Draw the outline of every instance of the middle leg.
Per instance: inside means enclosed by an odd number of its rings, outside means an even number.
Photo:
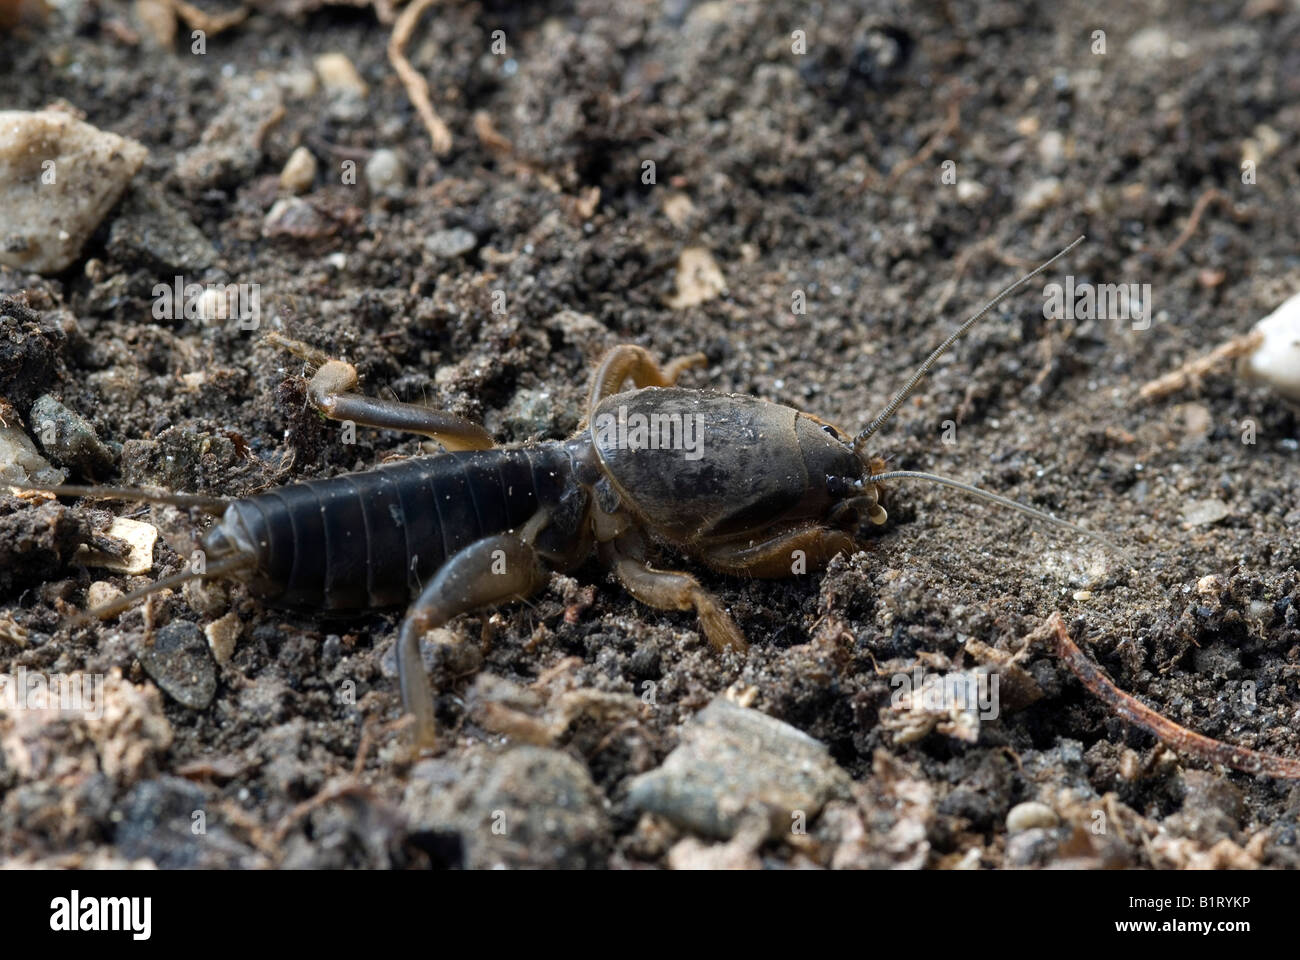
[[[706,591],[694,577],[687,573],[656,570],[645,560],[643,540],[634,530],[600,546],[601,559],[615,574],[631,595],[640,602],[657,609],[694,610],[711,645],[719,652],[727,650],[746,651],[748,645],[739,627],[714,597]]]
[[[419,649],[420,639],[429,631],[445,624],[459,614],[531,595],[545,583],[546,575],[532,547],[518,536],[502,534],[476,541],[451,557],[428,584],[410,609],[401,627],[397,643],[397,663],[403,708],[416,719],[415,736],[417,747],[432,747],[436,741],[433,694]]]
[[[845,531],[809,524],[782,533],[763,541],[712,545],[702,552],[701,558],[710,568],[724,573],[768,579],[782,579],[801,572],[810,572],[824,568],[831,558],[839,553],[852,554],[858,547],[852,536]]]

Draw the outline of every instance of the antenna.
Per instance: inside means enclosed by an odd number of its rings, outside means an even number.
[[[200,510],[211,515],[220,516],[229,505],[230,501],[223,498],[194,494],[180,494],[165,492],[156,492],[139,488],[127,488],[104,486],[67,485],[35,486],[27,484],[12,484],[13,489],[39,492],[62,496],[150,503],[159,503]]]
[[[118,597],[108,603],[72,616],[69,621],[76,627],[96,620],[106,618],[122,612],[138,600],[150,595],[191,581],[217,578],[253,565],[253,559],[245,555],[238,554],[213,563],[202,573],[187,570],[168,576]]]
[[[946,351],[975,324],[1012,293],[1049,267],[1087,238],[1081,235],[1054,256],[998,293],[994,298],[966,321],[937,348],[933,351],[912,376],[906,384],[871,422],[853,441],[854,449],[860,452],[864,444],[883,424],[889,420]]]
[[[890,471],[863,478],[863,482],[872,484],[899,479],[916,479],[929,481],[947,486],[996,504],[1015,510],[1034,519],[1092,539],[1109,548],[1123,551],[1102,535],[1006,497],[957,480],[940,475],[916,471]]]

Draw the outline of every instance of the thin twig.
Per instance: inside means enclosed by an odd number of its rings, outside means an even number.
[[[1216,188],[1210,188],[1203,192],[1196,202],[1186,225],[1175,241],[1166,248],[1159,256],[1166,261],[1170,260],[1195,232],[1206,210],[1212,202],[1218,202],[1225,205],[1236,220],[1247,219],[1236,213],[1230,197]]]
[[[1234,358],[1253,352],[1263,342],[1263,332],[1254,331],[1234,338],[1218,346],[1212,351],[1184,364],[1177,369],[1145,384],[1139,390],[1139,398],[1145,400],[1162,398],[1181,389]]]
[[[960,112],[959,105],[964,92],[956,94],[948,105],[947,116],[942,126],[922,147],[917,153],[901,162],[891,170],[883,188],[887,191],[891,189],[912,169],[928,160],[938,148],[941,143],[957,130],[960,122]]]
[[[1087,689],[1095,695],[1118,716],[1150,733],[1175,750],[1247,773],[1264,775],[1282,779],[1300,779],[1300,760],[1261,752],[1219,741],[1184,728],[1118,688],[1079,648],[1071,639],[1059,614],[1054,612],[1041,628],[1032,635],[1030,639],[1038,639],[1050,634],[1055,642],[1055,652]]]
[[[405,55],[405,47],[425,10],[438,0],[414,0],[398,17],[389,41],[387,52],[391,64],[398,75],[430,136],[433,152],[441,157],[451,151],[452,137],[449,129],[436,112],[430,99],[428,85],[423,76],[412,67]]]

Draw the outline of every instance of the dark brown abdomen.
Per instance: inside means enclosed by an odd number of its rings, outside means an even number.
[[[268,601],[281,606],[334,610],[356,610],[405,604],[449,557],[476,540],[520,527],[542,507],[552,509],[572,482],[570,462],[562,444],[545,444],[533,447],[464,452],[409,459],[364,472],[295,484],[234,502],[231,507],[258,556],[258,574],[252,584]]]

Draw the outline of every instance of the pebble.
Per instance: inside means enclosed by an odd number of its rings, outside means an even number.
[[[204,710],[211,704],[216,692],[216,666],[203,633],[197,625],[188,621],[174,621],[156,632],[153,645],[141,652],[139,659],[145,670],[162,690],[183,706],[195,710]]]
[[[210,649],[217,663],[225,665],[232,657],[243,627],[241,619],[235,611],[230,611],[220,618],[206,625],[204,631]]]
[[[283,197],[275,202],[264,219],[262,230],[264,236],[268,238],[283,237],[308,240],[319,238],[333,231],[333,227],[312,204],[298,197]]]
[[[295,193],[305,192],[312,187],[317,173],[317,160],[308,148],[299,145],[290,156],[280,174],[280,183],[282,187]]]
[[[1221,580],[1216,574],[1210,574],[1202,577],[1197,581],[1196,592],[1202,596],[1216,596],[1223,591],[1223,585]]]
[[[0,209],[3,213],[3,224],[0,228],[0,264],[43,274],[56,274],[76,261],[85,242],[115,204],[147,157],[149,151],[139,143],[96,128],[60,111],[0,111]]]
[[[178,156],[174,165],[177,179],[190,195],[196,197],[206,190],[215,187],[241,185],[253,177],[262,163],[263,147],[269,133],[283,119],[285,112],[282,91],[273,80],[261,74],[251,76],[237,76],[225,82],[216,97],[226,105],[208,121],[197,145]]]
[[[587,869],[605,866],[612,841],[604,796],[595,785],[586,767],[567,753],[535,746],[517,746],[501,754],[475,753],[456,762],[434,759],[417,765],[411,772],[402,807],[414,831],[459,835],[465,869],[535,868],[548,869]]]
[[[202,787],[172,775],[138,782],[115,807],[120,819],[114,830],[114,846],[130,861],[150,861],[157,868],[167,870],[196,868],[211,869],[248,869],[266,865],[265,859],[234,836],[213,808],[214,804]],[[200,822],[204,826],[201,831],[195,828]]]
[[[1263,341],[1245,360],[1246,373],[1252,379],[1269,384],[1280,394],[1294,401],[1300,402],[1300,293],[1287,300],[1273,312],[1256,324],[1255,331],[1263,336]]]
[[[1021,198],[1020,205],[1022,209],[1033,212],[1044,210],[1059,204],[1064,192],[1061,181],[1055,177],[1049,177],[1037,181],[1030,185]]]
[[[677,266],[675,279],[676,293],[665,301],[671,309],[684,309],[705,303],[727,292],[727,285],[723,274],[709,249],[702,247],[686,247],[680,254]]]
[[[829,799],[847,795],[850,779],[832,758],[825,746],[796,728],[756,710],[741,707],[720,696],[689,722],[682,732],[682,741],[659,768],[635,778],[629,787],[628,804],[641,811],[659,814],[679,826],[714,838],[729,839],[757,814],[767,819],[770,836],[787,835],[797,811],[809,822]]]
[[[315,70],[324,89],[331,94],[365,97],[368,92],[368,87],[348,57],[340,52],[329,52],[317,56],[314,61]]]
[[[318,89],[317,75],[312,71],[304,69],[294,69],[279,73],[276,77],[277,82],[286,96],[296,99],[307,99],[316,93]]]
[[[217,258],[217,251],[185,213],[172,206],[161,189],[151,184],[136,184],[128,191],[115,216],[106,245],[108,251],[116,260],[126,263],[139,260],[155,269],[199,271],[211,265]]]
[[[66,477],[65,471],[56,469],[40,454],[35,445],[15,420],[7,423],[0,417],[0,481],[21,486],[33,484],[43,486],[61,484]]]
[[[50,395],[46,394],[38,398],[31,408],[29,421],[47,456],[60,466],[72,468],[82,475],[89,477],[102,476],[113,468],[115,460],[113,452],[99,439],[93,427],[83,418]]]
[[[1189,501],[1184,508],[1182,518],[1183,524],[1188,527],[1193,527],[1214,524],[1230,515],[1230,511],[1226,504],[1216,498]]]
[[[86,595],[86,603],[87,609],[94,609],[108,604],[122,596],[123,592],[112,584],[105,581],[95,581],[88,587]]]
[[[987,198],[989,193],[988,189],[977,181],[963,179],[956,184],[956,194],[959,201],[964,204],[973,205],[983,202]]]
[[[1051,828],[1059,825],[1059,817],[1052,808],[1040,802],[1033,801],[1018,804],[1009,811],[1006,818],[1006,826],[1009,833],[1017,833],[1036,828]]]
[[[1020,867],[1043,866],[1051,862],[1059,854],[1060,844],[1053,831],[1039,828],[1033,828],[1010,836],[1006,844],[1005,865],[1009,867]]]
[[[1065,138],[1059,131],[1051,130],[1044,133],[1038,142],[1037,147],[1039,158],[1044,167],[1053,172],[1058,172],[1065,164]]]
[[[477,246],[477,240],[474,234],[467,229],[457,228],[435,232],[427,237],[424,242],[425,248],[436,257],[443,259],[453,259],[470,252]]]
[[[688,196],[682,193],[673,193],[663,202],[663,211],[671,223],[679,229],[684,229],[696,210]]]
[[[370,189],[376,193],[393,196],[399,195],[405,188],[406,175],[405,166],[401,158],[395,151],[388,149],[379,149],[374,152],[367,161],[364,170],[365,177]]]

